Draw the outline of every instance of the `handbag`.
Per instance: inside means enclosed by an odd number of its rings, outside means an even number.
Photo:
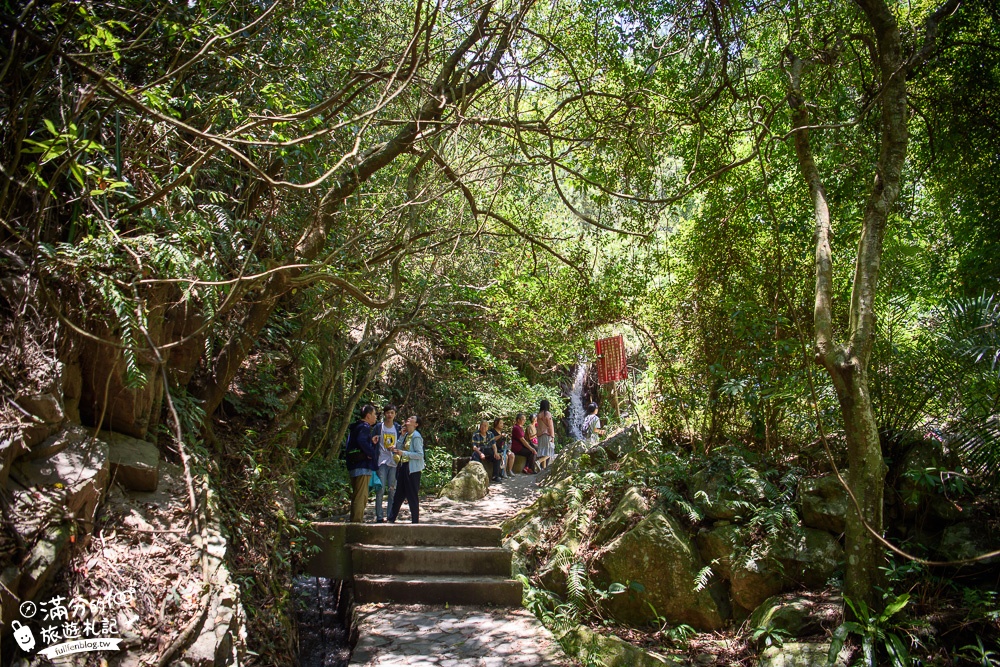
[[[377,491],[382,489],[383,485],[381,480],[378,474],[372,474],[370,477],[369,490]]]

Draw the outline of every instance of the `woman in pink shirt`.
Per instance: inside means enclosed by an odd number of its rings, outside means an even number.
[[[538,458],[538,466],[543,469],[547,467],[551,458],[554,457],[555,452],[554,437],[554,425],[552,415],[550,411],[550,402],[546,399],[540,400],[540,408],[537,418]]]

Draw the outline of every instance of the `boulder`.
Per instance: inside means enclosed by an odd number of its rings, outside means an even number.
[[[99,437],[109,445],[110,470],[112,478],[128,490],[146,492],[155,491],[158,484],[160,455],[156,446],[151,443],[113,432],[102,432]]]
[[[92,526],[96,507],[108,485],[109,475],[108,448],[107,444],[90,436],[82,427],[75,426],[65,429],[54,437],[61,443],[59,448],[47,458],[16,462],[11,473],[18,483],[11,496],[16,528],[23,534],[30,532],[32,526],[39,526],[49,513],[41,509],[56,504],[63,508],[63,516],[76,520],[78,534],[88,534]]]
[[[842,565],[844,557],[843,550],[836,538],[827,532],[809,528],[786,531],[771,549],[768,556],[757,561],[735,563],[731,572],[731,593],[733,601],[749,611],[755,609],[768,598],[798,585],[814,588],[822,588]]]
[[[587,451],[589,445],[583,441],[578,440],[569,443],[559,451],[558,455],[549,467],[549,473],[542,482],[542,486],[550,486],[568,477],[579,468],[579,460],[581,455]]]
[[[618,504],[609,517],[602,524],[592,541],[595,546],[602,545],[614,538],[649,512],[649,504],[637,487],[628,487]]]
[[[745,509],[740,506],[741,502],[756,502],[764,499],[764,482],[759,473],[751,468],[745,468],[741,473],[742,480],[737,484],[724,473],[704,469],[694,474],[691,479],[690,488],[694,503],[706,518],[713,520],[723,520],[732,521],[744,517]]]
[[[782,646],[771,646],[762,652],[758,665],[760,667],[827,667],[830,648],[830,642],[815,643],[801,642],[784,642]],[[841,652],[832,667],[847,667],[850,650],[845,648]]]
[[[91,439],[91,434],[83,427],[76,425],[72,425],[60,430],[56,431],[55,434],[32,446],[26,457],[27,460],[36,460],[49,458],[63,451],[75,443],[81,440]]]
[[[972,558],[996,550],[998,547],[996,539],[991,539],[991,533],[988,526],[975,521],[965,521],[947,527],[942,531],[937,551],[941,558],[947,560],[958,560]],[[1000,559],[992,558],[982,562],[986,564],[997,563]]]
[[[731,578],[733,555],[737,546],[743,539],[742,531],[739,526],[720,520],[712,529],[704,529],[699,532],[696,539],[700,554],[703,560],[712,566],[713,571],[725,580]]]
[[[803,525],[837,534],[843,533],[846,528],[846,518],[849,507],[849,499],[846,491],[835,475],[830,475],[817,478],[805,478],[800,480],[798,492]],[[846,480],[847,470],[840,471]]]
[[[45,424],[61,424],[65,419],[63,407],[59,398],[55,393],[43,393],[32,395],[19,397],[16,401],[18,405]]]
[[[822,588],[827,582],[840,568],[844,561],[844,551],[835,537],[826,531],[805,528],[800,531],[786,531],[772,551],[772,555],[781,564],[784,575],[796,583],[811,588]]]
[[[458,475],[448,482],[440,492],[439,497],[459,501],[474,501],[485,497],[489,491],[490,478],[482,464],[476,460],[467,464]]]
[[[646,651],[613,635],[605,635],[595,632],[582,624],[558,637],[559,642],[568,655],[576,657],[584,664],[598,664],[607,667],[660,667],[665,666],[681,667],[689,663],[681,657],[667,656],[659,653]]]
[[[609,544],[594,560],[598,584],[607,586],[614,582],[626,584],[630,590],[611,598],[607,608],[615,618],[625,624],[640,626],[656,620],[660,615],[673,623],[685,623],[705,632],[721,629],[730,613],[727,597],[718,585],[695,591],[695,580],[705,565],[687,533],[676,520],[662,511],[656,510],[634,527]]]
[[[751,630],[762,628],[776,632],[786,637],[800,637],[824,632],[826,628],[835,626],[840,621],[842,601],[827,599],[814,595],[790,595],[774,596],[766,600],[754,610],[747,623]]]
[[[625,453],[635,450],[641,439],[641,432],[637,426],[631,426],[612,434],[599,443],[611,459],[616,460]]]
[[[31,548],[21,562],[6,568],[0,575],[3,624],[14,618],[20,600],[35,598],[67,560],[72,543],[83,544],[91,532],[97,506],[108,485],[109,471],[107,444],[93,438],[81,427],[69,427],[55,436],[62,444],[47,458],[30,461],[20,458],[11,469],[10,475],[16,482],[10,493],[12,527]]]
[[[791,583],[782,573],[779,565],[772,558],[766,558],[759,561],[743,562],[734,563],[730,575],[730,594],[733,602],[747,610],[754,610],[767,599],[782,592],[790,587]]]

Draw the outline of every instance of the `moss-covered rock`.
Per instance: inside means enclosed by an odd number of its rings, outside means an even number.
[[[698,533],[696,540],[702,560],[711,565],[714,572],[723,579],[730,579],[732,572],[732,563],[734,552],[743,539],[742,529],[737,525],[722,520],[710,529],[704,529]]]
[[[649,512],[649,503],[637,487],[629,487],[625,492],[610,516],[603,521],[593,540],[593,545],[603,545],[621,533],[638,520]]]
[[[819,633],[837,624],[841,614],[842,601],[828,599],[813,595],[804,595],[789,594],[781,596],[774,596],[766,600],[754,610],[747,623],[752,630],[765,629],[775,633],[780,633],[787,637],[800,637]]]
[[[445,485],[439,494],[439,497],[446,498],[457,501],[474,501],[485,497],[489,491],[489,476],[482,464],[477,461],[469,463],[450,481]]]
[[[643,626],[661,616],[673,623],[684,623],[701,630],[715,630],[721,628],[729,616],[728,598],[718,586],[695,591],[695,581],[705,564],[687,533],[676,520],[658,509],[634,527],[609,544],[593,563],[599,585],[606,586],[614,582],[631,584],[626,592],[612,597],[608,605],[609,612],[620,622],[635,626]]]
[[[707,469],[700,470],[693,475],[690,482],[690,489],[694,503],[706,518],[713,520],[722,520],[733,521],[743,518],[746,511],[741,505],[741,501],[763,501],[765,484],[763,479],[757,471],[748,468],[741,471],[742,478],[739,486],[724,473]]]
[[[849,500],[846,490],[834,474],[817,478],[804,478],[799,482],[798,493],[803,525],[837,534],[845,532]],[[846,477],[847,471],[841,472]]]
[[[584,626],[580,626],[563,634],[557,638],[567,654],[575,657],[585,664],[599,664],[608,667],[658,667],[667,666],[682,667],[688,664],[686,660],[653,652],[646,651],[614,636],[604,635],[595,632]]]

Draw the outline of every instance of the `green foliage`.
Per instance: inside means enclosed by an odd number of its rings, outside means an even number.
[[[863,601],[853,601],[845,596],[845,601],[853,613],[856,620],[843,622],[833,633],[828,661],[828,665],[834,665],[849,634],[858,635],[861,641],[864,665],[868,667],[877,667],[883,663],[879,653],[883,651],[892,667],[911,667],[911,659],[904,639],[897,633],[905,631],[905,623],[901,624],[899,619],[892,618],[902,611],[909,601],[909,594],[903,594],[888,601],[883,611],[875,615]]]
[[[345,463],[339,459],[329,460],[323,457],[315,456],[309,459],[298,472],[297,483],[298,493],[312,511],[320,515],[341,512],[349,504],[351,495],[351,484]]]
[[[447,450],[439,447],[425,447],[425,467],[421,474],[421,488],[429,493],[434,493],[438,491],[452,479],[453,457]]]

